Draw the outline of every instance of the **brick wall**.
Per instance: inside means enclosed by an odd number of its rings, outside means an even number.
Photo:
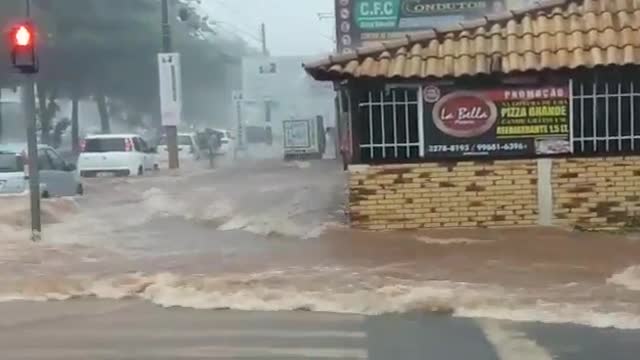
[[[554,214],[556,223],[570,225],[592,230],[614,229],[631,225],[640,214],[640,157],[594,158],[556,160],[552,169],[552,180],[554,203]]]
[[[440,227],[481,227],[534,225],[538,223],[538,169],[536,160],[511,160],[507,161],[472,162],[456,162],[376,166],[352,166],[350,180],[350,219],[354,227],[372,230],[429,228]],[[605,158],[571,159],[556,159],[551,162],[551,179],[546,179],[547,192],[552,194],[552,206],[547,211],[553,215],[553,224],[598,230],[619,228],[637,223],[640,215],[640,157],[611,157]]]
[[[350,180],[350,217],[354,227],[373,230],[429,228],[436,227],[466,227],[532,225],[537,222],[537,184],[536,160],[520,161],[469,162],[362,167],[353,167]]]

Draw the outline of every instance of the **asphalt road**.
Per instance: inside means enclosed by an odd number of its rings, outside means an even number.
[[[300,312],[263,312],[203,311],[184,309],[165,309],[138,301],[119,301],[78,300],[64,302],[42,303],[20,302],[0,304],[0,347],[3,359],[43,359],[52,360],[93,359],[268,359],[277,360],[300,359],[346,359],[399,360],[437,359],[512,360],[635,360],[640,352],[640,331],[625,331],[572,326],[462,319],[436,315],[417,314],[369,316]]]

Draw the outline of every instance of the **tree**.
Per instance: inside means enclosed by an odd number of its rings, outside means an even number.
[[[158,124],[158,92],[157,53],[161,47],[160,16],[160,0],[129,0],[125,1],[81,0],[49,1],[34,1],[36,21],[39,27],[41,71],[37,76],[38,92],[38,113],[42,140],[51,141],[51,131],[57,128],[52,119],[56,116],[58,98],[72,99],[71,129],[73,134],[77,134],[79,123],[83,120],[78,118],[78,99],[91,97],[95,99],[103,132],[108,132],[111,128],[110,104],[118,103],[126,115],[121,117],[132,124],[139,125],[142,114],[154,114]],[[237,61],[246,51],[245,43],[228,41],[220,44],[213,43],[201,35],[213,33],[206,20],[196,15],[187,24],[181,23],[173,16],[174,47],[183,55],[183,81],[186,116],[200,116],[204,107],[197,103],[206,103],[199,94],[216,87],[225,71],[225,63]],[[3,0],[0,4],[0,22],[7,24],[10,16],[14,16],[22,11],[22,0]],[[13,78],[8,70],[0,68],[0,84],[9,85]],[[172,12],[177,15],[180,4],[176,0],[172,2]]]

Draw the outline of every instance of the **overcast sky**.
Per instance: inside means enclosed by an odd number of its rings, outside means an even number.
[[[333,13],[334,0],[202,0],[206,10],[214,20],[223,21],[225,30],[237,32],[254,46],[259,47],[260,22],[265,22],[267,30],[267,41],[269,49],[273,55],[316,55],[331,52],[334,47],[331,39],[333,35],[333,19],[320,20],[317,13]]]

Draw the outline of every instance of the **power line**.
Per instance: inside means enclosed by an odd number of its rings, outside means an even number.
[[[244,35],[257,43],[262,44],[262,40],[258,35],[258,26],[266,21],[250,13],[241,11],[229,4],[227,0],[213,0],[217,6],[223,8],[229,12],[229,14],[243,18],[247,21],[249,16],[252,21],[256,21],[256,30],[248,30],[246,26],[244,26],[224,21],[212,20],[213,24],[221,24],[230,28]],[[333,44],[336,42],[335,35],[330,36],[323,32],[317,30],[312,33],[329,41]],[[316,14],[319,18],[319,20],[327,20],[335,18],[335,14],[332,12],[321,12]]]
[[[230,26],[240,32],[261,43],[263,41],[256,35],[257,31],[257,26],[256,27],[256,34],[246,28],[239,25],[232,24],[228,22],[220,21],[213,21],[218,22]],[[223,7],[236,15],[242,16],[247,14],[241,14],[235,9],[230,6],[223,0],[214,0],[219,6]],[[263,21],[259,19],[254,17],[255,20],[257,20],[257,25],[262,23]]]

